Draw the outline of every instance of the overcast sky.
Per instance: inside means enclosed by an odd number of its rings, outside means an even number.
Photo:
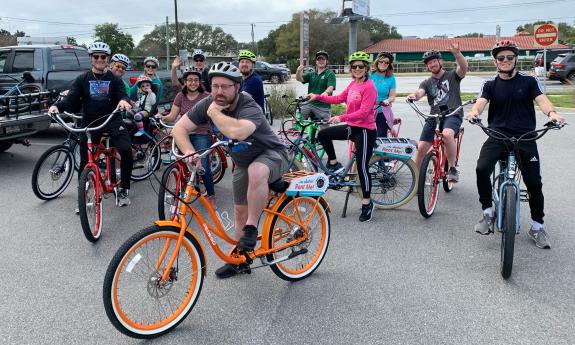
[[[398,1],[371,0],[371,16],[381,19],[397,28],[398,32],[405,36],[418,36],[422,38],[440,35],[454,36],[474,32],[494,34],[496,25],[500,24],[502,35],[514,35],[517,25],[538,20],[548,20],[568,22],[573,25],[575,18],[575,0],[531,1],[495,0],[475,1],[420,0]],[[19,0],[2,0],[0,7],[0,28],[13,32],[20,30],[31,36],[74,36],[80,42],[92,42],[94,26],[105,22],[117,23],[124,31],[132,35],[136,43],[157,24],[164,24],[167,16],[170,22],[174,22],[174,2],[170,0],[101,0],[89,1],[49,0],[41,1]],[[251,23],[255,23],[254,32],[256,41],[267,36],[268,32],[289,21],[293,13],[312,8],[339,11],[341,0],[218,0],[214,1],[178,0],[178,20],[184,22],[192,21],[221,26],[225,32],[232,34],[238,42],[251,42]],[[325,29],[330,30],[327,23]]]

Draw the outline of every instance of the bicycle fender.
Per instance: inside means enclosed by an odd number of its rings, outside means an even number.
[[[175,221],[162,220],[158,220],[153,223],[159,227],[172,226],[177,228],[181,228],[181,224]],[[202,258],[203,256],[204,262],[204,263],[208,263],[207,262],[205,254],[205,251],[201,242],[194,232],[188,231],[188,235],[189,234],[196,240],[200,247]],[[205,267],[204,272],[204,276],[207,276],[207,267]]]

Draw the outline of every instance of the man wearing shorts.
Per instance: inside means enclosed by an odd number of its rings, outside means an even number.
[[[258,233],[257,226],[260,215],[265,206],[269,191],[268,184],[279,180],[288,169],[288,160],[282,143],[266,121],[262,109],[251,97],[239,92],[242,75],[238,68],[229,63],[221,62],[212,66],[208,75],[211,85],[211,95],[202,100],[176,123],[172,133],[179,149],[186,155],[196,152],[189,139],[189,134],[201,125],[210,122],[224,135],[230,139],[250,142],[250,145],[242,144],[231,147],[231,156],[236,165],[233,177],[233,187],[234,207],[237,248],[246,251],[253,250],[256,245]],[[216,271],[218,278],[228,278],[239,272],[242,268],[228,263]]]
[[[418,100],[426,95],[429,104],[431,108],[431,114],[438,114],[444,109],[450,111],[458,107],[462,104],[460,94],[460,85],[461,81],[465,76],[468,70],[468,65],[466,60],[459,49],[459,44],[450,42],[450,50],[455,58],[457,69],[448,71],[443,69],[443,60],[440,52],[433,50],[424,53],[422,59],[427,68],[432,73],[431,77],[423,81],[417,90],[406,97],[412,100]],[[458,182],[459,178],[459,173],[454,165],[456,156],[456,146],[454,137],[458,133],[461,126],[463,115],[463,109],[455,115],[444,119],[442,132],[446,150],[446,154],[449,167],[448,174],[448,179],[454,182]],[[435,119],[429,119],[425,124],[421,134],[415,161],[417,165],[421,164],[423,158],[432,145],[435,131]]]
[[[314,94],[330,96],[336,87],[336,78],[335,74],[331,69],[327,68],[328,57],[328,53],[324,51],[318,51],[315,56],[316,62],[316,70],[312,72],[303,74],[304,65],[303,64],[298,67],[296,71],[296,80],[297,80],[303,83],[308,83],[308,94]],[[324,103],[317,101],[313,101],[302,106],[301,113],[304,119],[312,118],[312,119],[329,121],[330,117],[330,104]]]

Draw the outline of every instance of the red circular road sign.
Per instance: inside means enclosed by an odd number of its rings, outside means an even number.
[[[550,24],[544,24],[539,26],[536,30],[534,34],[535,40],[539,45],[544,46],[548,46],[554,44],[557,40],[558,35],[557,26]]]

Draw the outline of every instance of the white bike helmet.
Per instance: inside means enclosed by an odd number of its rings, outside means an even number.
[[[145,58],[143,62],[144,64],[144,65],[149,61],[154,62],[159,68],[159,62],[157,58],[153,56],[149,56]]]
[[[130,60],[126,55],[118,53],[119,54],[114,54],[111,59],[111,62],[118,62],[124,64],[126,67],[130,65]]]
[[[240,71],[237,67],[230,63],[226,62],[220,62],[213,65],[208,72],[208,76],[210,81],[215,76],[221,76],[229,79],[237,83],[240,83],[242,79],[242,75]]]
[[[88,51],[89,55],[93,54],[94,53],[103,53],[107,55],[111,55],[111,50],[108,44],[107,44],[103,42],[94,42],[89,46]]]

